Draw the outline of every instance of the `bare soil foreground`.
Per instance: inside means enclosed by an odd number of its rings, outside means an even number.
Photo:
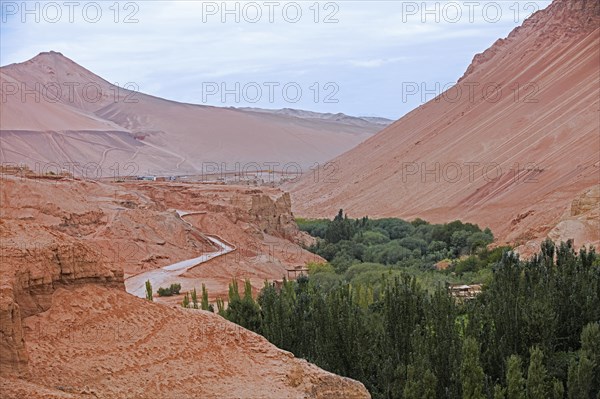
[[[35,397],[87,397],[141,399],[156,397],[168,399],[205,397],[203,398],[340,398],[339,394],[352,398],[365,398],[369,396],[362,384],[326,372],[275,347],[262,337],[225,320],[217,315],[199,310],[172,308],[135,298],[121,290],[105,288],[98,285],[88,285],[70,289],[59,289],[52,295],[52,305],[47,311],[25,319],[24,327],[29,356],[29,371],[35,384],[7,379],[3,380],[3,392],[15,398]],[[51,387],[49,395],[39,395],[41,387]]]
[[[524,245],[519,249],[525,252],[537,248],[540,240],[548,236],[555,240],[575,239],[575,244],[600,243],[600,122],[598,118],[600,82],[600,2],[580,0],[555,0],[549,7],[534,14],[508,36],[477,56],[456,86],[408,114],[381,132],[334,160],[337,164],[336,175],[316,181],[310,176],[286,188],[291,191],[295,212],[298,216],[331,217],[342,207],[351,216],[422,218],[435,223],[459,219],[490,227],[500,241]]]
[[[216,296],[225,296],[230,279],[250,279],[256,292],[266,280],[280,279],[286,275],[286,269],[316,258],[295,244],[303,237],[293,222],[288,196],[275,189],[250,189],[243,187],[165,183],[106,183],[29,175],[25,172],[17,175],[4,174],[0,181],[1,216],[0,347],[0,389],[3,398],[193,398],[197,397],[260,398],[370,398],[362,384],[324,371],[273,346],[263,338],[211,313],[179,307],[180,297],[171,297],[162,304],[152,303],[125,292],[125,278],[217,251],[220,244],[211,240],[212,234],[222,237],[234,250],[190,269],[180,276],[184,290],[207,284],[212,302]],[[183,220],[174,209],[199,211]]]

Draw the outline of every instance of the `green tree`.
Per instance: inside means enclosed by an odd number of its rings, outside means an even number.
[[[229,303],[240,300],[240,298],[237,279],[235,277],[229,285],[229,290],[228,295],[229,299]]]
[[[153,295],[152,286],[149,280],[148,279],[145,283],[146,295],[146,299],[149,301],[153,301]]]
[[[583,329],[581,335],[581,351],[584,352],[591,362],[592,364],[592,374],[596,378],[592,378],[591,387],[591,393],[592,397],[596,398],[596,396],[600,395],[600,323],[594,322],[586,325]]]
[[[352,221],[348,219],[347,214],[345,217],[342,209],[340,209],[337,215],[331,223],[330,222],[325,233],[325,238],[328,242],[333,243],[337,243],[342,240],[350,240],[353,236],[355,232],[354,226]]]
[[[240,298],[237,283],[234,279],[230,285],[228,306],[224,313],[226,318],[231,321],[251,330],[260,333],[261,319],[261,312],[259,307],[252,297],[252,288],[249,280],[245,280],[244,290],[244,294],[243,298]]]
[[[168,286],[170,287],[165,288],[159,287],[157,291],[158,295],[162,297],[169,296],[177,295],[179,294],[181,289],[181,285],[179,283],[175,283]]]
[[[528,369],[527,380],[526,384],[527,396],[529,399],[546,398],[548,393],[547,371],[543,363],[543,352],[537,347],[533,347],[530,351],[530,361]]]
[[[217,312],[219,315],[224,317],[225,313],[225,308],[223,299],[220,297],[216,298]]]
[[[208,292],[205,286],[205,284],[202,284],[202,292],[201,309],[204,310],[209,310],[210,305],[208,299]]]
[[[550,399],[564,399],[564,387],[563,383],[559,380],[555,378],[552,380],[551,393]]]
[[[511,355],[508,359],[507,364],[507,373],[506,377],[507,383],[507,399],[525,399],[525,394],[526,390],[525,385],[525,380],[523,376],[522,369],[522,362],[519,356],[515,355]]]
[[[495,385],[494,388],[494,394],[493,399],[505,399],[506,397],[506,388],[503,387],[499,385]]]
[[[483,392],[485,375],[479,359],[479,345],[475,339],[468,337],[463,343],[461,371],[462,397],[464,399],[484,399],[484,394]]]
[[[181,284],[177,283],[172,283],[169,288],[173,295],[179,295],[181,288]]]
[[[589,323],[583,329],[581,335],[581,348],[578,352],[578,360],[572,358],[568,371],[568,379],[567,383],[569,399],[582,398],[580,399],[596,398],[600,393],[598,389],[598,370],[600,369],[597,363],[600,358],[600,328],[598,323]]]
[[[436,388],[437,380],[432,371],[428,369],[422,374],[418,374],[418,372],[414,366],[409,366],[407,373],[408,378],[403,393],[403,399],[436,399]]]
[[[594,378],[593,371],[593,363],[588,356],[588,354],[580,351],[580,356],[578,361],[574,359],[570,363],[568,371],[568,380],[567,384],[568,388],[568,395],[569,399],[587,399],[591,397],[590,392],[591,392],[592,380]]]
[[[198,302],[197,293],[195,287],[194,288],[191,294],[191,299],[193,306],[194,309],[198,309]]]
[[[182,307],[187,308],[189,307],[190,303],[190,301],[188,293],[186,292],[182,301]]]

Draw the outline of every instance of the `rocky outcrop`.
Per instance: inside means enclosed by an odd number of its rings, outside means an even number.
[[[48,310],[52,304],[52,295],[58,288],[79,286],[87,284],[98,284],[104,286],[124,289],[122,268],[118,265],[106,263],[100,254],[83,242],[76,240],[65,234],[49,231],[45,227],[30,223],[17,223],[6,219],[1,226],[1,235],[0,256],[2,260],[2,274],[0,282],[0,370],[1,374],[14,372],[21,373],[26,371],[28,357],[21,323],[21,319]]]
[[[291,201],[289,193],[285,192],[274,200],[270,196],[262,194],[256,194],[251,196],[251,205],[248,213],[252,219],[250,221],[254,223],[262,229],[266,233],[273,235],[281,236],[285,238],[292,239],[297,235],[298,231],[291,209]]]
[[[269,245],[269,260],[259,261],[260,256],[235,251],[237,258],[219,259],[198,269],[203,275],[199,278],[181,276],[180,282],[189,289],[205,283],[213,293],[222,285],[225,290],[232,277],[251,277],[254,287],[261,287],[266,279],[280,278],[285,269],[283,261],[288,245],[300,252],[294,262],[304,260],[308,253],[281,237],[294,232],[289,196],[276,190],[253,190],[237,187],[150,185],[146,187],[71,181],[58,183],[9,177],[0,179],[0,389],[2,398],[32,399],[93,397],[111,399],[186,397],[289,398],[370,398],[369,393],[361,383],[334,375],[278,349],[263,338],[212,313],[149,302],[125,293],[122,272],[129,261],[156,267],[156,263],[180,261],[189,253],[210,252],[215,248],[198,248],[209,234],[219,234],[238,245],[262,251],[258,235],[274,240],[280,247]],[[115,248],[121,243],[135,243],[140,253]],[[191,210],[197,212],[182,220],[173,209]],[[171,260],[162,257],[173,254]]]
[[[596,185],[586,191],[572,201],[570,209],[570,216],[575,217],[587,213],[591,211],[600,209],[600,185]]]
[[[294,220],[290,195],[278,189],[263,187],[250,188],[239,186],[212,185],[164,184],[142,184],[135,187],[143,191],[158,204],[167,208],[198,212],[219,213],[227,216],[232,222],[247,225],[259,234],[263,233],[287,239],[295,240],[299,232]]]
[[[27,368],[28,358],[26,349],[22,324],[22,318],[19,305],[15,302],[13,287],[7,284],[3,284],[0,288],[0,375],[5,375],[11,373],[23,374],[27,372]]]
[[[575,195],[576,196],[566,208],[559,220],[553,224],[546,226],[542,226],[538,232],[532,231],[527,238],[524,243],[518,246],[517,250],[522,256],[527,257],[534,255],[539,251],[539,246],[544,239],[548,238],[556,242],[571,240],[575,248],[594,246],[600,248],[600,185],[595,185]]]

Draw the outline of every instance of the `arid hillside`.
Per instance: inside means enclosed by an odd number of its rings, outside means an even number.
[[[386,129],[334,160],[337,165],[335,173],[316,179],[312,175],[290,187],[295,214],[309,217],[332,217],[341,207],[352,216],[422,218],[435,222],[443,222],[459,219],[490,227],[501,242],[526,244],[549,235],[555,239],[576,238],[576,245],[600,242],[599,196],[600,172],[600,121],[598,116],[600,83],[600,4],[594,1],[555,0],[547,9],[535,13],[505,39],[498,40],[491,48],[475,57],[470,67],[456,85],[435,99],[414,110]],[[578,205],[582,199],[587,204],[584,210]]]
[[[54,163],[65,169],[86,174],[85,165],[97,164],[98,173],[105,177],[114,176],[116,165],[130,164],[130,171],[120,171],[121,176],[149,174],[185,175],[206,171],[208,165],[222,165],[222,170],[232,170],[238,164],[254,163],[265,169],[283,169],[288,162],[303,168],[326,161],[353,147],[387,125],[388,120],[350,117],[340,117],[294,110],[269,111],[206,106],[180,103],[129,90],[137,87],[133,83],[121,88],[110,83],[57,52],[45,52],[26,62],[0,67],[3,101],[0,122],[1,162],[33,166]]]
[[[125,291],[129,280],[137,275],[217,251],[213,237],[218,236],[236,248],[232,252],[192,267],[173,281],[181,283],[184,291],[206,284],[212,303],[217,296],[226,299],[227,286],[231,279],[250,279],[256,292],[266,281],[284,278],[287,269],[316,258],[294,243],[303,238],[292,219],[289,196],[275,189],[250,189],[242,187],[167,183],[113,183],[75,180],[66,176],[36,175],[24,170],[4,169],[0,182],[0,257],[0,388],[4,398],[148,398],[229,397],[252,398],[337,398],[340,393],[349,398],[369,398],[369,394],[360,383],[330,374],[275,347],[259,336],[241,328],[210,312],[180,308],[181,295],[164,299],[156,296],[152,304]],[[191,212],[189,218],[176,211]]]

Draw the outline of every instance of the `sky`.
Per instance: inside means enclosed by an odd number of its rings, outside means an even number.
[[[371,0],[309,1],[11,1],[0,0],[0,65],[25,61],[44,51],[57,51],[107,80],[120,86],[137,87],[141,92],[177,101],[228,107],[292,108],[362,116],[379,116],[396,119],[429,100],[460,78],[475,55],[507,35],[533,12],[549,5],[550,1],[376,1]]]

